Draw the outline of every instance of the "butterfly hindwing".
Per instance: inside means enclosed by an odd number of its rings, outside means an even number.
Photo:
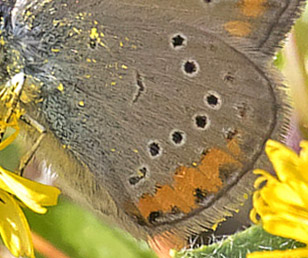
[[[120,216],[119,223],[135,234],[144,238],[168,231],[175,232],[182,237],[212,226],[240,204],[245,193],[252,189],[253,177],[250,170],[264,163],[263,148],[267,138],[279,138],[284,115],[283,105],[277,85],[261,64],[266,54],[270,55],[292,22],[302,1],[261,0],[219,1],[154,1],[79,1],[35,1],[24,6],[16,22],[16,48],[24,55],[26,75],[34,77],[41,81],[41,101],[26,108],[27,112],[45,125],[53,140],[60,146],[66,146],[65,155],[69,156],[68,162],[75,162],[88,169],[88,174],[81,169],[75,174],[59,165],[59,177],[65,179],[63,184],[84,194],[95,210],[115,217]],[[44,157],[53,164],[57,162],[54,157]],[[48,148],[47,144],[42,143],[42,152]],[[257,53],[262,60],[255,63]],[[107,198],[108,205],[100,204]],[[20,28],[27,28],[22,34]],[[83,185],[82,180],[90,183]]]

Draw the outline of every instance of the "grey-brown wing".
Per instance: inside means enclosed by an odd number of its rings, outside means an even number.
[[[250,60],[249,55],[234,45],[242,39],[236,34],[231,37],[226,22],[243,19],[243,6],[249,8],[249,1],[195,1],[189,5],[189,1],[174,2],[171,6],[170,1],[159,1],[154,4],[149,1],[88,1],[84,4],[77,1],[59,1],[35,5],[38,9],[29,6],[29,11],[19,21],[31,28],[15,44],[25,57],[25,72],[43,82],[41,92],[42,102],[38,103],[34,111],[29,106],[28,111],[47,127],[61,145],[65,145],[74,158],[89,169],[93,178],[89,186],[82,184],[83,175],[72,171],[63,171],[70,174],[67,184],[71,187],[89,194],[87,198],[98,211],[105,195],[110,196],[117,208],[109,212],[121,217],[129,229],[132,224],[143,237],[171,230],[183,234],[211,226],[238,205],[243,196],[252,186],[253,177],[250,172],[256,166],[263,162],[263,147],[267,138],[279,138],[278,128],[282,127],[284,117],[283,106],[277,85],[261,65]],[[274,20],[260,14],[255,25],[249,17],[251,33],[246,35],[245,44],[256,51],[261,51],[258,47],[267,45],[271,36],[262,30],[280,28],[279,18],[293,10],[291,17],[299,3],[295,2],[267,1],[255,1],[250,11],[260,8],[260,13],[273,14]],[[109,208],[104,205],[103,214]],[[277,35],[271,42],[278,41]],[[103,195],[98,189],[104,189]]]

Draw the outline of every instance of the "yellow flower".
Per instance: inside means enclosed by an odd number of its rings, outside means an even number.
[[[49,206],[56,205],[60,191],[54,187],[45,185],[26,179],[15,174],[0,167],[0,234],[4,243],[14,256],[21,256],[34,257],[33,245],[29,226],[24,214],[20,207],[23,204],[34,211],[41,214],[46,213],[47,209],[42,206]],[[0,91],[0,150],[2,150],[14,141],[19,132],[18,120],[23,113],[19,105],[19,100],[25,77],[23,73],[15,75]],[[16,130],[13,134],[4,140],[1,138],[9,126]]]
[[[259,188],[261,184],[266,182],[265,186],[255,192],[253,198],[253,203],[254,207],[250,215],[251,219],[256,223],[261,222],[264,229],[271,234],[283,237],[294,239],[303,243],[308,244],[308,141],[302,141],[300,145],[302,149],[299,155],[282,144],[272,140],[268,140],[266,145],[265,150],[275,170],[277,177],[275,177],[266,171],[258,169],[253,172],[262,176],[255,181],[255,187]],[[257,252],[246,255],[250,258],[283,257],[308,257],[308,247],[291,250],[267,252]]]
[[[16,197],[29,208],[38,213],[44,213],[48,210],[42,206],[56,205],[58,196],[60,192],[57,188],[45,185],[26,179],[15,174],[0,167],[0,233],[4,243],[14,256],[23,256],[34,257],[32,240],[29,226],[23,212],[19,206],[19,202],[12,196]]]

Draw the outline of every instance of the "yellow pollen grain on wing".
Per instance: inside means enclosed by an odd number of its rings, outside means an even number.
[[[222,222],[226,221],[226,218],[223,218],[219,220],[211,227],[213,231],[216,231],[217,228]]]
[[[80,30],[75,27],[72,28],[73,30],[76,34],[80,34]]]
[[[95,39],[99,38],[99,35],[97,31],[97,28],[91,28],[90,34],[90,38],[93,39]]]
[[[60,51],[60,49],[52,48],[51,51],[55,53],[61,52]]]
[[[224,24],[224,29],[229,33],[234,36],[240,37],[244,37],[249,35],[251,33],[252,27],[251,29],[251,25],[249,22],[237,21],[231,21]]]
[[[240,4],[242,14],[248,17],[253,17],[255,18],[260,16],[265,12],[266,8],[265,4],[267,3],[267,0],[242,0],[242,2]]]
[[[4,46],[5,44],[5,42],[2,36],[0,39],[0,45]]]
[[[107,48],[107,47],[103,42],[99,42],[99,43],[102,47]]]
[[[60,82],[57,88],[60,92],[63,92],[64,88],[63,84],[61,83]]]

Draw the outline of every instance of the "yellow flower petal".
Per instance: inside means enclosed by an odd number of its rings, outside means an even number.
[[[308,141],[303,141],[301,144],[302,149],[299,156],[294,152],[283,145],[275,141],[269,140],[266,145],[266,151],[277,175],[277,178],[265,171],[259,169],[253,172],[261,176],[255,181],[255,185],[258,189],[253,196],[253,201],[254,207],[250,214],[251,219],[255,222],[261,221],[264,229],[269,233],[283,237],[291,238],[304,243],[308,244]],[[269,252],[258,252],[248,255],[249,258],[266,257],[308,257],[308,248],[301,248],[303,249],[289,250],[286,252],[279,251]],[[264,183],[263,188],[259,188]]]
[[[302,141],[300,144],[301,150],[300,155],[300,159],[308,165],[308,141]]]
[[[272,214],[272,210],[269,206],[264,200],[264,199],[260,197],[260,193],[258,192],[253,195],[254,210],[255,208],[256,212],[256,213],[260,215],[261,217],[268,214]]]
[[[280,181],[285,182],[289,180],[295,180],[295,179],[300,181],[304,180],[308,183],[308,176],[303,178],[303,174],[298,172],[298,167],[300,160],[296,153],[282,144],[278,142],[272,140],[268,140],[266,144],[265,150],[269,158],[272,163],[276,173]]]
[[[13,255],[17,256],[21,256],[34,257],[34,253],[33,249],[32,240],[28,223],[22,211],[12,196],[4,191],[0,190],[0,233],[4,243]]]
[[[247,254],[246,258],[301,258],[308,257],[308,249],[306,248],[297,248],[297,249],[281,251],[270,251],[256,252],[248,254]]]
[[[54,187],[38,183],[19,176],[15,174],[0,167],[0,188],[14,195],[20,199],[25,205],[34,211],[38,213],[44,213],[48,210],[41,206],[49,206],[56,205],[58,196],[60,194],[60,190]]]
[[[259,169],[255,169],[253,172],[254,174],[259,175],[261,175],[255,180],[254,185],[255,188],[259,188],[261,184],[262,184],[266,181],[267,181],[273,177],[272,175],[271,175],[267,172],[263,170]]]
[[[263,216],[262,219],[262,223],[264,230],[274,235],[276,235],[287,238],[291,238],[301,242],[304,243],[308,243],[308,221],[306,220],[302,220],[302,222],[300,217],[296,217],[285,213],[280,213],[279,215],[275,214],[276,215],[271,215]]]
[[[306,208],[307,205],[301,197],[297,191],[296,191],[288,185],[287,184],[283,184],[277,181],[271,181],[262,189],[261,194],[260,192],[261,196],[264,200],[271,200],[270,203],[273,209],[274,207],[278,208],[282,205],[279,204],[288,205],[293,205]]]
[[[251,221],[255,224],[258,224],[260,222],[257,217],[257,213],[256,209],[253,208],[250,212],[249,216]]]
[[[2,121],[0,121],[0,128],[2,128],[1,132],[2,131],[6,131],[4,130],[8,127],[13,127],[11,128],[15,129],[15,132],[9,136],[9,137],[5,139],[0,142],[0,150],[2,150],[4,149],[14,141],[17,137],[19,133],[19,128],[15,116],[14,118],[14,122],[13,120],[12,124],[5,123]]]

